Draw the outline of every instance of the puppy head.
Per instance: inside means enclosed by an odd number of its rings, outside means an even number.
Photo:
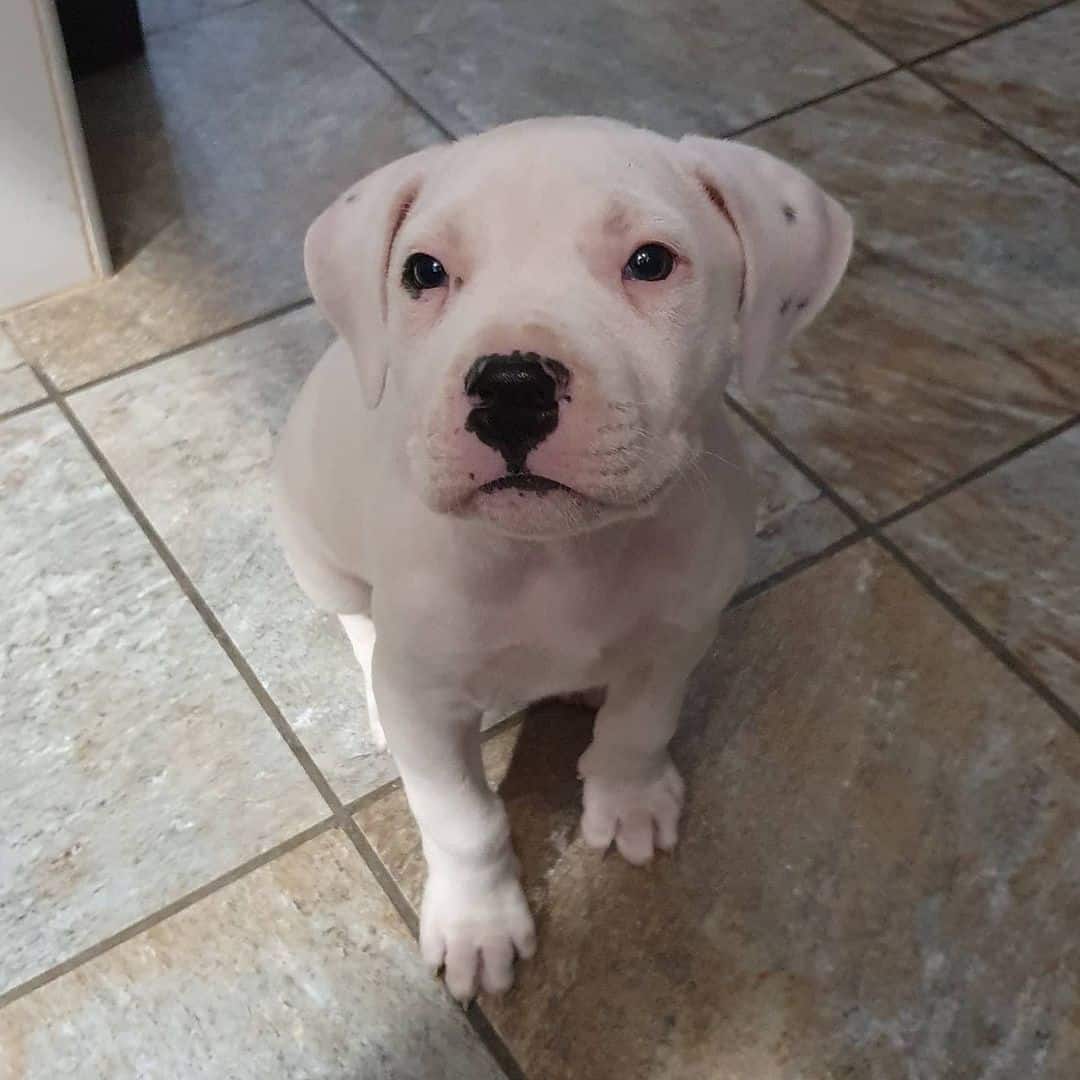
[[[576,118],[526,121],[408,156],[370,175],[326,210],[308,232],[304,258],[314,297],[354,354],[368,408],[385,409],[393,451],[405,455],[417,493],[435,511],[479,519],[508,534],[538,538],[564,535],[655,511],[665,490],[700,454],[733,364],[748,392],[761,386],[773,361],[826,304],[846,266],[853,236],[849,215],[804,175],[760,150],[725,141],[690,136],[678,142],[607,120]]]

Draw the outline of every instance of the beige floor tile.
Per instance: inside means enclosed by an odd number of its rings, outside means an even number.
[[[1080,1050],[1080,948],[1072,930],[1080,913],[1080,739],[898,567],[863,543],[728,614],[710,658],[693,681],[675,754],[689,785],[680,850],[643,870],[585,849],[576,829],[580,789],[573,767],[589,736],[587,715],[551,709],[532,715],[521,732],[508,728],[485,749],[491,777],[500,782],[539,926],[540,950],[509,997],[484,1005],[529,1075],[550,1078],[775,1078],[779,1080],[985,1076],[1070,1079]],[[423,877],[417,840],[400,791],[362,809],[357,819],[414,903]]]
[[[93,945],[324,817],[328,808],[63,417],[51,406],[0,424],[0,573],[5,612],[0,622],[0,730],[5,762],[0,790],[0,993]]]
[[[5,319],[7,329],[27,359],[39,362],[61,387],[70,387],[204,337],[306,296],[301,247],[307,226],[332,198],[366,171],[439,138],[436,131],[305,6],[291,0],[266,0],[149,37],[146,60],[102,72],[79,85],[79,100],[99,194],[118,273],[103,285],[30,308]]]
[[[818,0],[821,4],[894,56],[906,61],[947,46],[1047,6],[1048,0]]]
[[[0,1011],[0,1080],[204,1080],[314,1080],[318,1078],[381,1080],[494,1080],[502,1075],[457,1008],[420,964],[414,943],[363,862],[336,830],[309,842]]]
[[[1080,711],[1080,429],[1074,428],[898,523],[890,531],[894,538],[953,595],[1067,702]]]
[[[1080,32],[1080,6],[1070,4],[1017,26],[950,52],[921,66],[928,74],[1059,165],[1080,177]]]
[[[750,141],[800,164],[851,209],[856,219],[856,247],[848,275],[821,319],[797,343],[755,412],[796,452],[869,517],[887,514],[1080,410],[1080,367],[1076,362],[1080,325],[1080,203],[1075,186],[1032,159],[1002,136],[910,75],[900,73],[754,131]]]
[[[730,0],[689,6],[676,0],[646,4],[630,0],[601,0],[591,3],[557,0],[539,4],[525,0],[451,0],[435,5],[416,0],[374,6],[357,0],[316,0],[322,10],[392,72],[450,131],[460,134],[531,116],[585,113],[612,116],[678,136],[689,130],[720,134],[888,68],[888,62],[800,0]]]

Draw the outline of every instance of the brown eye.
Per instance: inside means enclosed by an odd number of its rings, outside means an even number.
[[[635,250],[625,265],[623,273],[625,277],[643,281],[658,281],[667,278],[672,271],[675,261],[675,255],[671,250],[659,243],[648,243]]]
[[[447,274],[445,268],[439,260],[427,253],[414,253],[408,257],[404,266],[402,278],[404,286],[412,291],[417,291],[438,288],[447,282]]]

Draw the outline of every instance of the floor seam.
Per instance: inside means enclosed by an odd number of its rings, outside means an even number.
[[[915,514],[1046,444],[1080,424],[1080,413],[1015,445],[880,518],[868,518],[840,495],[813,467],[792,450],[763,422],[738,401],[729,397],[726,402],[754,432],[762,438],[849,519],[853,529],[817,551],[793,560],[776,570],[736,591],[728,605],[728,609],[740,606],[867,538]]]
[[[261,313],[250,318],[112,371],[66,388],[61,389],[53,384],[56,394],[62,397],[69,397],[135,373],[203,347],[213,344],[299,310],[312,306],[315,302],[309,295]],[[44,365],[38,360],[35,365],[42,370]]]
[[[862,43],[875,49],[897,65],[898,69],[907,72],[981,121],[1008,141],[1073,185],[1080,186],[1080,179],[990,117],[969,101],[942,85],[919,67],[925,61],[932,58],[929,54],[907,61],[901,60],[886,47],[878,43],[849,21],[833,12],[818,0],[803,0],[806,5],[830,19],[839,27]],[[933,58],[939,57],[979,37],[976,35],[933,54]],[[1029,18],[1035,18],[1054,10],[1053,6],[1029,14]],[[994,32],[1007,30],[1009,26],[1001,25]],[[1021,17],[1009,25],[1025,20]],[[980,36],[990,36],[988,32]]]
[[[793,105],[742,126],[728,130],[723,138],[739,138],[769,124],[789,117],[809,108],[829,101],[865,86],[885,79],[902,70],[902,65],[883,53],[883,58],[889,61],[890,66],[884,70],[861,78],[837,88]]]
[[[725,394],[725,402],[735,413],[789,463],[794,467],[820,491],[825,494],[848,519],[857,530],[867,530],[870,526],[869,520],[838,492],[810,465],[797,454],[759,418],[747,407],[729,394]]]
[[[307,9],[350,48],[359,57],[388,83],[395,91],[418,111],[445,137],[451,141],[456,141],[457,137],[451,129],[441,120],[379,60],[373,56],[369,50],[353,38],[346,30],[341,27],[312,0],[298,0]]]
[[[1027,22],[1035,20],[1051,12],[1076,2],[1076,0],[1055,0],[1046,6],[1023,14],[986,28],[971,35],[949,44],[936,48],[904,62],[905,68],[938,58],[950,52],[992,36]]]
[[[331,815],[278,843],[129,925],[0,994],[0,1009],[74,971],[207,898],[292,850],[334,828],[339,827],[338,821]]]
[[[1080,177],[1074,175],[1062,166],[990,117],[972,103],[939,82],[916,65],[908,69],[912,75],[956,104],[962,107],[1014,145],[1074,186],[1080,186]]]
[[[964,604],[953,596],[940,582],[891,537],[874,529],[872,539],[896,561],[910,573],[915,580],[1015,676],[1025,683],[1041,700],[1056,712],[1080,736],[1080,714],[1061,698]]]
[[[1075,731],[1080,735],[1080,715],[1056,693],[962,603],[952,596],[943,585],[883,530],[882,522],[870,520],[845,499],[812,467],[791,450],[782,440],[742,404],[728,397],[729,405],[855,523],[859,539],[871,539],[909,573],[921,587],[975,637],[982,645],[1050,707]],[[1040,445],[1072,426],[1079,418],[1072,418],[1043,435],[1027,442]],[[1023,443],[1018,453],[1001,455],[1006,461],[1015,460],[1031,446]],[[842,550],[856,541],[853,537],[832,546]],[[825,559],[818,559],[809,564],[815,565]],[[956,484],[949,492],[957,490],[961,485]],[[976,477],[968,473],[967,482]],[[992,469],[977,474],[989,475]],[[899,516],[893,515],[890,521],[899,520]],[[745,604],[747,597],[738,601]]]
[[[1064,434],[1080,423],[1079,413],[1029,438],[960,475],[900,508],[872,522],[875,529],[884,530],[961,489],[986,477],[1000,468],[1007,467],[1019,458]]]
[[[753,600],[788,580],[801,574],[839,554],[870,536],[870,528],[856,528],[814,553],[792,561],[781,568],[752,583],[737,590],[724,610],[732,610]]]
[[[12,420],[27,413],[37,410],[52,403],[48,396],[40,399],[18,406],[0,413],[0,423]]]

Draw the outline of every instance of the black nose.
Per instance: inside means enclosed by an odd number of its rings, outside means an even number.
[[[515,352],[509,355],[491,355],[480,357],[471,367],[465,378],[465,392],[474,403],[466,422],[466,429],[503,456],[510,474],[524,471],[527,455],[557,428],[559,395],[569,380],[568,370],[558,362],[535,354]]]

